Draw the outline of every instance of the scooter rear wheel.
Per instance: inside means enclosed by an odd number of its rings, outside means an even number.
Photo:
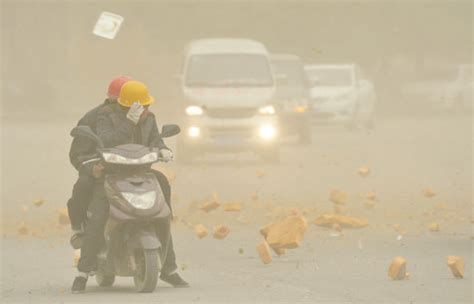
[[[156,287],[158,279],[159,267],[160,263],[159,261],[160,257],[157,249],[140,249],[135,252],[135,259],[137,266],[137,271],[134,277],[134,280],[136,291],[142,293],[148,293],[153,292]]]

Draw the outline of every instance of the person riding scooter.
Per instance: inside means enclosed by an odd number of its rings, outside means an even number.
[[[96,133],[106,147],[112,147],[129,143],[135,143],[147,146],[154,146],[159,148],[161,160],[168,161],[173,160],[173,153],[164,143],[159,133],[154,114],[147,109],[155,100],[148,94],[148,89],[143,83],[136,81],[128,81],[121,89],[117,103],[107,105],[98,110]],[[83,243],[81,249],[81,257],[78,264],[78,273],[72,285],[72,292],[84,292],[89,274],[96,269],[97,256],[103,245],[104,226],[107,220],[109,206],[105,194],[103,177],[97,169],[99,177],[95,181],[89,210],[90,216],[84,234]],[[175,287],[189,287],[188,283],[183,280],[177,272],[177,265],[171,237],[169,237],[168,251],[159,278]]]

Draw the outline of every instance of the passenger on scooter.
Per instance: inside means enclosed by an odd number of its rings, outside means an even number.
[[[165,161],[173,160],[173,153],[164,143],[160,136],[154,114],[147,109],[155,100],[148,94],[148,89],[143,83],[136,81],[128,81],[122,88],[117,102],[100,108],[98,112],[96,133],[102,141],[105,147],[112,147],[123,144],[134,143],[149,146],[153,145],[160,149],[160,157]],[[89,272],[96,270],[97,256],[104,243],[103,235],[109,207],[105,194],[103,174],[95,180],[92,198],[89,209],[90,215],[85,231],[78,268],[79,272],[73,283],[72,292],[84,292]],[[176,287],[189,287],[188,283],[181,278],[177,272],[176,258],[173,247],[172,239],[169,235],[169,241],[167,253],[161,270],[160,279]],[[158,236],[165,239],[167,236],[160,235],[161,230],[157,229]],[[169,227],[170,221],[165,224]],[[162,175],[161,179],[167,179]],[[164,182],[159,180],[160,184]]]
[[[75,137],[71,145],[69,155],[71,163],[78,171],[78,178],[73,187],[71,198],[67,202],[68,213],[70,220],[73,234],[71,238],[71,243],[74,248],[79,248],[81,244],[81,237],[84,230],[84,222],[86,218],[86,214],[91,198],[95,178],[98,177],[102,168],[100,164],[96,162],[97,158],[95,143],[87,138],[83,137]],[[87,112],[79,121],[77,125],[85,125],[90,127],[93,132],[96,132],[97,118],[98,111],[105,106],[116,103],[123,85],[132,79],[127,76],[118,76],[111,81],[108,88],[107,97],[104,102]]]

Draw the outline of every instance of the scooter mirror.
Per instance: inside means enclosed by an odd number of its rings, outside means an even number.
[[[167,124],[162,127],[161,136],[163,138],[175,136],[175,135],[179,134],[181,130],[179,126],[175,124]]]
[[[104,147],[102,142],[100,138],[95,134],[89,126],[76,126],[76,127],[72,129],[70,135],[73,137],[80,137],[82,136],[91,139],[99,148],[103,148]]]

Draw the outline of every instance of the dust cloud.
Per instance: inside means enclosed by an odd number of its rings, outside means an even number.
[[[111,1],[6,1],[2,1],[1,189],[2,303],[108,303],[161,301],[173,303],[472,303],[473,265],[473,122],[472,118],[473,6],[471,1]],[[156,101],[150,108],[155,114],[159,125],[175,123],[181,126],[182,134],[165,140],[175,155],[175,162],[154,164],[171,180],[174,218],[172,228],[180,274],[190,283],[191,289],[171,289],[162,281],[151,294],[135,294],[131,278],[119,277],[112,288],[101,288],[90,278],[85,297],[69,293],[75,273],[73,249],[69,245],[71,231],[65,207],[78,173],[69,163],[70,131],[85,113],[105,100],[108,82],[117,75],[128,75],[146,84]],[[114,40],[92,34],[98,17],[103,11],[123,16],[123,22]],[[239,133],[242,126],[256,125],[255,134]],[[248,142],[245,151],[240,151],[241,141]]]

